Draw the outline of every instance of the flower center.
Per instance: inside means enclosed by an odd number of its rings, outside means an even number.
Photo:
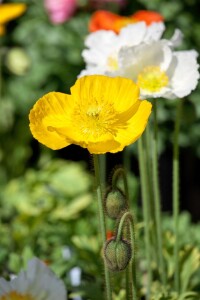
[[[34,300],[34,299],[31,295],[27,294],[19,294],[18,292],[12,291],[11,292],[0,297],[0,300]]]
[[[117,119],[117,115],[112,105],[106,102],[100,103],[99,103],[94,99],[91,103],[87,103],[87,105],[84,101],[84,105],[78,105],[78,106],[74,113],[74,118],[73,116],[74,123],[84,135],[86,140],[95,139],[97,139],[103,135],[108,134],[108,133],[115,134],[116,129],[112,127],[116,123]]]
[[[109,70],[114,71],[118,69],[118,62],[116,57],[112,55],[108,57],[107,62],[107,63]]]
[[[137,81],[137,83],[141,89],[151,92],[158,92],[163,88],[167,86],[169,81],[168,77],[165,72],[162,71],[159,66],[146,66],[138,76]]]

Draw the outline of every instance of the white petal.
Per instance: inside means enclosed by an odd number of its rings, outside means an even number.
[[[108,57],[110,53],[114,52],[115,50],[118,46],[118,40],[117,36],[114,32],[110,31],[101,30],[96,32],[95,32],[88,35],[85,41],[85,45],[90,49],[87,49],[83,50],[82,55],[86,63],[101,65],[105,65]]]
[[[0,278],[0,296],[2,296],[10,292],[11,291],[11,287],[9,282],[7,282],[4,278]]]
[[[153,23],[149,26],[147,26],[147,30],[144,40],[144,42],[156,41],[160,40],[161,36],[162,37],[164,30],[165,32],[165,27],[164,23],[160,22],[157,22]]]
[[[131,24],[121,29],[121,30],[118,36],[121,42],[121,46],[134,46],[140,44],[144,39],[147,29],[145,22],[137,22],[139,23]]]
[[[87,67],[86,69],[81,71],[81,72],[78,76],[78,78],[88,75],[104,75],[106,72],[105,68],[90,66],[92,67]]]
[[[172,64],[169,69],[169,76],[171,76],[171,83],[172,93],[177,97],[181,98],[186,96],[190,94],[192,90],[196,88],[198,82],[199,76],[199,74],[198,70],[199,66],[197,62],[197,58],[198,54],[196,51],[192,50],[190,51],[180,51],[174,52],[174,58]]]
[[[120,50],[119,55],[119,64],[121,75],[136,80],[138,75],[145,67],[150,66],[160,66],[161,70],[165,71],[168,67],[171,62],[172,58],[172,52],[170,48],[166,42],[162,41],[157,41],[159,42],[154,42],[150,44],[144,44],[134,47],[125,47]]]
[[[12,290],[14,290],[20,293],[25,293],[27,292],[29,288],[29,284],[27,279],[26,274],[24,271],[21,271],[18,276],[13,279],[10,283],[12,287]]]
[[[57,279],[53,273],[46,265],[36,258],[35,258],[30,261],[29,260],[27,271],[27,277],[30,283],[30,287],[32,291],[32,294],[38,297],[40,296],[41,298],[45,296],[45,299],[51,300],[55,300],[55,298],[59,299],[60,300],[66,300],[66,292],[64,284],[60,279]]]
[[[175,29],[175,31],[173,35],[170,40],[171,43],[173,47],[177,47],[181,45],[183,38],[183,34],[179,29]]]
[[[159,92],[154,92],[148,91],[141,89],[140,90],[140,95],[141,99],[156,98],[165,98],[165,94],[166,95],[170,92],[170,88],[166,87],[162,88]]]

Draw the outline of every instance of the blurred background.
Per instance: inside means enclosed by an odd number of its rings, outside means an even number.
[[[156,10],[164,16],[167,29],[164,36],[169,38],[177,27],[184,33],[184,39],[180,49],[200,49],[199,0],[178,0],[174,1],[162,0],[88,0],[60,1],[25,0],[20,2],[27,5],[26,9],[22,15],[6,24],[5,32],[0,38],[1,77],[0,100],[0,209],[0,217],[2,224],[0,231],[1,241],[0,260],[2,264],[0,270],[5,276],[8,269],[14,272],[19,269],[21,258],[19,254],[23,253],[23,257],[27,258],[33,254],[41,256],[52,264],[58,274],[62,275],[65,269],[75,267],[79,255],[79,266],[84,265],[85,273],[92,275],[97,273],[99,266],[95,256],[98,251],[98,244],[96,238],[97,221],[94,200],[92,195],[93,187],[91,176],[92,165],[90,155],[86,150],[73,145],[58,151],[53,151],[43,146],[33,139],[29,129],[28,114],[36,100],[49,91],[57,91],[67,93],[76,80],[77,76],[84,67],[84,63],[81,54],[84,47],[84,40],[88,33],[88,22],[93,12],[98,9],[104,9],[127,16],[141,9]],[[180,146],[181,176],[181,209],[188,212],[184,225],[186,228],[191,217],[194,222],[200,221],[200,186],[199,182],[200,158],[200,86],[191,95],[184,99],[183,112],[181,123]],[[172,207],[171,203],[172,143],[175,112],[173,101],[161,99],[159,103],[159,127],[160,179],[163,204],[163,210],[170,213]],[[137,149],[134,144],[126,149],[131,161],[131,192],[134,205],[140,205]],[[107,155],[107,179],[112,171],[116,164],[122,164],[124,159],[122,153]],[[19,3],[16,1],[1,1],[0,7],[7,3]],[[60,250],[66,259],[65,265],[60,257]],[[81,250],[72,256],[74,247]],[[90,259],[95,259],[93,264],[86,264]],[[91,249],[87,250],[89,237]],[[84,288],[89,290],[90,286],[86,284]],[[60,5],[62,13],[58,12]],[[66,221],[71,225],[66,227]]]

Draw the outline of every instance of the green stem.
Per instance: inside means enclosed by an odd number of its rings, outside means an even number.
[[[136,265],[136,246],[134,226],[133,218],[131,214],[132,213],[127,212],[122,216],[127,215],[127,213],[131,216],[133,228],[130,228],[130,224],[127,230],[127,236],[129,237],[131,232],[131,237],[133,252],[133,257],[132,264],[129,264],[127,269],[126,270],[126,294],[127,300],[132,300],[135,295],[135,299],[137,299],[137,286]],[[129,207],[129,198],[128,183],[126,175],[126,173],[123,168],[118,168],[114,173],[112,179],[112,188],[116,188],[119,177],[122,177],[124,186],[124,191],[126,196],[127,204],[127,210]],[[122,226],[124,221],[121,219],[120,221],[122,220]],[[118,238],[120,237],[118,233]],[[121,235],[121,230],[120,233]]]
[[[165,273],[163,256],[162,247],[162,235],[161,214],[161,206],[160,193],[159,184],[158,163],[158,152],[157,148],[158,142],[157,134],[158,134],[157,113],[157,106],[156,99],[154,99],[153,106],[154,126],[153,125],[154,130],[153,139],[153,152],[152,161],[153,181],[153,185],[155,209],[156,227],[157,240],[158,246],[157,244],[158,251],[158,255],[160,274],[161,280],[163,285],[167,284],[166,283],[166,277]]]
[[[181,115],[182,101],[178,100],[176,115],[174,132],[173,149],[173,209],[174,231],[175,235],[174,254],[174,264],[175,268],[174,285],[175,290],[179,293],[180,282],[179,273],[179,258],[178,254],[179,250],[179,246],[178,239],[179,241],[178,232],[178,228],[179,206],[179,151],[178,140],[180,128],[180,121]]]
[[[122,238],[122,236],[124,224],[127,220],[129,223],[129,227],[131,238],[131,243],[133,252],[132,263],[129,263],[128,269],[126,274],[127,284],[127,300],[131,300],[135,299],[136,300],[138,299],[137,294],[137,285],[136,266],[136,249],[135,230],[134,221],[133,217],[131,213],[127,211],[128,212],[125,212],[120,220],[118,227],[116,240],[117,244]],[[133,285],[132,282],[132,278],[133,280]]]
[[[144,152],[146,155],[146,160],[145,160],[147,168],[147,187],[149,198],[149,215],[150,219],[149,220],[151,225],[150,228],[150,236],[152,241],[152,245],[155,250],[156,248],[156,233],[155,226],[156,226],[154,202],[153,191],[152,169],[152,143],[151,145],[152,138],[152,134],[150,126],[151,124],[147,124],[147,126],[143,136],[141,138],[143,139],[144,143]],[[158,257],[156,252],[154,251],[152,254],[154,258],[157,263],[158,266],[159,264]]]
[[[100,175],[99,160],[98,155],[93,155],[93,159],[95,172],[96,186],[97,195],[98,203],[98,207],[100,224],[100,228],[101,232],[103,246],[105,244],[106,240],[106,227],[104,214],[102,196],[102,187]],[[111,283],[109,271],[104,260],[104,271],[105,275],[106,293],[106,299],[108,300],[112,300],[112,296]]]
[[[147,185],[146,168],[145,157],[144,155],[143,142],[141,138],[138,141],[139,164],[141,182],[142,202],[144,222],[144,229],[145,249],[145,254],[147,262],[147,294],[146,298],[149,299],[150,297],[150,291],[152,279],[151,260],[151,246],[150,242],[149,221],[149,198],[147,192]]]
[[[101,177],[102,187],[105,188],[106,186],[106,154],[103,154],[99,155],[99,162],[101,167],[100,172],[101,172],[100,177]]]
[[[115,188],[117,185],[117,183],[119,179],[119,177],[122,177],[124,186],[124,191],[126,196],[128,207],[129,205],[129,199],[128,184],[127,180],[126,173],[123,168],[118,168],[114,173],[112,179],[112,188]]]
[[[148,190],[149,198],[150,212],[151,220],[155,221],[154,210],[153,191],[152,171],[152,154],[151,149],[152,151],[151,142],[152,140],[150,126],[152,124],[148,124],[144,133],[145,142],[144,143],[145,148],[144,151],[146,155],[147,176]],[[141,138],[143,139],[143,135]]]

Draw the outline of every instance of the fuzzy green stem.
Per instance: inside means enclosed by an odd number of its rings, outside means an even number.
[[[145,254],[147,262],[147,294],[146,298],[149,299],[150,297],[150,291],[152,279],[151,260],[151,250],[149,226],[149,198],[147,192],[147,185],[146,168],[145,157],[144,155],[143,142],[141,138],[138,141],[139,164],[141,182],[142,202],[144,222],[144,230],[145,250]]]
[[[117,233],[116,242],[118,243],[122,238],[122,236],[124,224],[127,220],[129,223],[129,227],[131,238],[132,251],[133,251],[132,263],[129,263],[127,275],[126,274],[127,282],[127,300],[131,300],[135,299],[136,300],[138,299],[137,294],[137,285],[136,266],[136,249],[135,230],[134,221],[133,217],[131,213],[127,211],[128,212],[125,212],[119,222]],[[133,285],[132,282],[132,278],[133,280]]]
[[[178,141],[180,126],[181,111],[182,105],[182,101],[178,100],[176,115],[174,131],[173,150],[173,209],[174,231],[175,235],[174,254],[174,264],[175,268],[174,283],[174,287],[178,294],[179,292],[180,285],[179,268],[179,256],[178,254],[179,250],[179,246],[178,239],[179,241],[178,233],[179,205],[179,150]]]
[[[158,144],[158,140],[157,136],[158,134],[157,113],[157,106],[156,99],[154,99],[153,102],[153,107],[154,125],[153,127],[154,131],[152,143],[153,145],[152,167],[153,175],[153,185],[155,209],[156,227],[157,240],[158,246],[157,244],[158,253],[159,267],[161,280],[163,285],[167,284],[166,283],[166,278],[164,266],[164,262],[162,248],[162,234],[161,213],[161,204],[160,193],[159,184],[158,163],[158,152],[157,148]]]
[[[150,235],[154,249],[156,249],[156,233],[155,226],[156,226],[154,202],[153,191],[152,169],[152,147],[151,143],[152,139],[152,134],[150,126],[153,124],[149,123],[151,124],[147,124],[147,126],[143,136],[141,138],[143,139],[144,143],[144,152],[146,155],[146,160],[145,160],[147,168],[147,173],[146,171],[147,177],[147,189],[149,197],[149,219],[151,226]],[[154,258],[158,265],[159,265],[158,257],[156,252],[154,251],[152,254]]]
[[[128,184],[127,180],[126,173],[123,168],[118,168],[114,173],[112,179],[112,188],[115,188],[117,185],[117,183],[119,179],[119,177],[122,177],[124,186],[124,191],[126,196],[128,208],[129,206],[129,197]]]
[[[100,224],[100,228],[101,232],[103,246],[105,244],[106,240],[106,226],[104,212],[103,208],[102,193],[102,185],[100,175],[99,160],[98,155],[95,155],[94,153],[93,158],[94,166],[96,183],[96,187],[98,203],[98,207]],[[111,283],[109,271],[104,260],[104,271],[105,275],[106,293],[106,299],[108,300],[112,300],[112,296]]]
[[[106,186],[106,154],[103,154],[99,155],[99,162],[101,167],[100,172],[101,172],[100,177],[101,177],[102,187],[105,188]]]
[[[134,241],[132,240],[134,255],[133,262],[132,260],[132,264],[133,265],[129,264],[127,269],[126,270],[126,294],[127,300],[132,300],[134,295],[134,289],[135,291],[135,296],[137,293],[137,286],[136,267],[136,254],[135,239],[135,235],[134,237]],[[114,173],[112,179],[112,188],[116,188],[119,177],[122,177],[124,186],[124,191],[126,196],[127,208],[128,210],[129,206],[129,197],[128,184],[127,180],[126,173],[123,168],[118,168]],[[130,225],[127,229],[127,236],[131,235],[130,234]]]
[[[150,127],[151,124],[148,124],[145,131],[143,136],[141,138],[143,139],[144,143],[144,151],[146,155],[146,159],[147,173],[147,178],[148,188],[149,200],[150,212],[151,220],[155,221],[154,210],[153,191],[152,171],[152,154],[151,149],[152,151],[151,143],[152,139],[151,135],[152,135]]]

